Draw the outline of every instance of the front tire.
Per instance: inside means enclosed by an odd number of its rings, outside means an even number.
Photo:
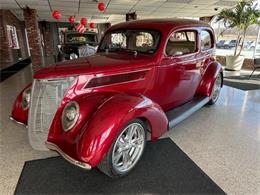
[[[222,79],[222,75],[223,74],[219,73],[215,81],[213,88],[211,97],[209,102],[207,103],[210,105],[212,105],[216,103],[219,97],[222,85],[223,77]]]
[[[126,125],[116,139],[106,156],[101,162],[98,166],[99,170],[111,177],[121,177],[127,175],[136,165],[140,159],[144,151],[146,144],[146,126],[143,121],[139,119],[135,119]]]

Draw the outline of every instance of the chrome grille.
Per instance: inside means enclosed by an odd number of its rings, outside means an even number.
[[[37,150],[49,150],[45,146],[45,141],[47,140],[48,132],[57,109],[60,104],[66,90],[69,87],[73,80],[73,77],[69,77],[65,79],[50,79],[34,80],[32,90],[30,107],[28,123],[28,128],[29,140],[32,147]]]

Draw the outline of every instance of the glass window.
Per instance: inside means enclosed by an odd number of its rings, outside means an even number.
[[[207,30],[202,30],[201,33],[201,50],[206,50],[212,48],[212,46],[213,46],[211,37],[210,32],[206,31]]]
[[[19,46],[18,38],[16,30],[16,27],[14,26],[7,25],[7,34],[9,46],[10,47],[13,49],[17,49],[21,48]]]
[[[225,57],[227,55],[232,55],[237,54],[242,48],[241,55],[245,56],[245,58],[249,58],[259,57],[260,55],[260,39],[260,35],[259,31],[260,29],[259,25],[253,25],[249,26],[247,30],[244,44],[242,44],[243,40],[238,38],[238,33],[243,34],[243,32],[237,28],[227,29],[223,22],[224,21],[217,21],[217,17],[214,17],[214,18],[211,23],[211,25],[214,30],[216,37],[217,42],[216,43],[216,55],[219,56]],[[236,46],[236,42],[237,44],[237,49]]]
[[[176,56],[188,54],[193,53],[196,51],[196,35],[197,35],[196,31],[179,31],[172,34],[169,39],[166,48],[166,54],[169,56]]]
[[[99,51],[118,52],[118,51],[123,52],[139,52],[149,54],[153,54],[157,50],[159,43],[161,34],[159,32],[150,30],[149,31],[139,30],[118,30],[120,31],[111,32],[107,33],[104,38],[100,46],[100,47]]]
[[[97,43],[96,39],[96,35],[94,34],[89,34],[85,33],[87,34],[75,33],[65,33],[65,38],[66,44],[88,44],[92,45],[91,44],[95,45]]]
[[[196,37],[196,36],[195,32],[191,32],[187,31],[184,32],[184,31],[180,32],[177,32],[175,33],[170,37],[171,41],[195,41]]]

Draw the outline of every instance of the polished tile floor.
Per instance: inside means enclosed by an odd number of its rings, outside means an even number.
[[[182,150],[228,194],[260,194],[260,90],[247,91],[243,91],[228,87],[224,87],[220,98],[216,105],[209,107],[205,107],[167,133],[165,136],[169,136]],[[0,187],[1,194],[13,194],[23,166],[25,161],[33,159],[45,158],[57,154],[53,152],[41,152],[33,150],[30,146],[28,141],[26,128],[14,123],[8,119],[12,104],[19,91],[27,84],[31,81],[31,75],[30,68],[27,67],[0,84],[1,101],[0,102]]]

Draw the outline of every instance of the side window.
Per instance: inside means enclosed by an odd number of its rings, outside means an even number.
[[[196,37],[197,33],[196,31],[186,30],[184,31],[179,31],[172,34],[169,39],[166,46],[166,54],[169,56],[179,56],[196,52]]]
[[[203,30],[201,32],[200,38],[201,36],[201,50],[205,50],[209,49],[213,47],[212,41],[212,37],[209,31]]]

